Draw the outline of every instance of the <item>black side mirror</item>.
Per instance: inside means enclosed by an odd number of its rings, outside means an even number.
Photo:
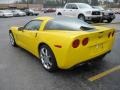
[[[24,27],[19,27],[18,29],[19,31],[23,31],[24,29]]]

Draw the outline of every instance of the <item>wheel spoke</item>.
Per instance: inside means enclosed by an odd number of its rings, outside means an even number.
[[[43,53],[46,57],[48,54],[48,52],[46,48],[43,48]]]
[[[50,66],[52,66],[51,59],[51,57],[49,57],[49,61],[48,62]]]
[[[46,55],[45,48],[42,48],[41,53],[45,56]]]

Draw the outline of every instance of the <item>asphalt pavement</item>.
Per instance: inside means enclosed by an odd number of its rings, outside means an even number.
[[[26,17],[28,16],[25,17],[21,17],[5,18],[0,18],[0,90],[120,90],[120,33],[118,32],[115,34],[116,38],[114,46],[111,52],[107,55],[105,57],[103,61],[95,61],[94,63],[90,64],[86,64],[82,66],[80,66],[72,70],[60,70],[54,73],[50,73],[44,70],[38,59],[23,49],[19,47],[13,48],[15,47],[10,46],[9,41],[8,31],[11,26],[21,26],[23,25],[30,20],[36,17],[32,16]],[[89,79],[92,78],[96,77],[98,78],[92,81]],[[40,16],[44,16],[41,13]],[[119,23],[115,25],[119,26]],[[106,26],[108,25],[103,25]]]

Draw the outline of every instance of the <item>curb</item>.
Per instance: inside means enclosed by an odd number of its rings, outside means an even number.
[[[120,24],[120,22],[115,22],[111,23],[102,23],[92,24],[95,25],[102,25],[113,24]]]

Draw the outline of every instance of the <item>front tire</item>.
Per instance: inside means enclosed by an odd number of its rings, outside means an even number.
[[[37,16],[38,16],[38,14],[34,15]]]
[[[4,13],[2,17],[5,18],[5,17]]]
[[[44,70],[46,70],[50,72],[56,71],[57,69],[57,65],[55,57],[52,51],[49,47],[50,46],[44,45],[43,44],[40,48],[40,52],[39,50],[40,54],[40,58],[42,66],[46,69]]]
[[[107,22],[107,23],[111,23],[112,21],[112,19],[108,19]]]
[[[17,45],[15,41],[15,39],[12,32],[9,33],[10,42],[11,46],[16,47]]]

